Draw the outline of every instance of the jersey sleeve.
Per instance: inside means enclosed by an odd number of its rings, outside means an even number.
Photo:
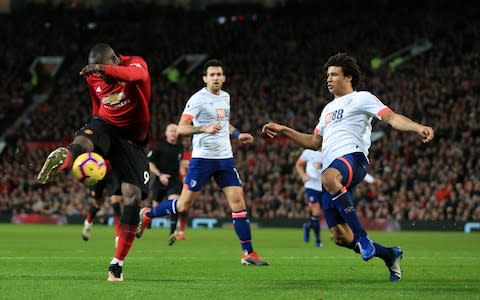
[[[191,160],[192,156],[192,151],[184,151],[182,155],[182,160]]]
[[[100,105],[100,100],[96,93],[95,88],[95,86],[99,81],[101,79],[94,75],[87,77],[86,80],[90,96],[91,102],[91,115],[93,116],[97,116],[98,114],[99,109]]]
[[[374,95],[368,92],[359,92],[360,100],[361,101],[358,101],[357,105],[359,105],[359,109],[363,111],[369,115],[377,118],[378,119],[382,119],[383,115],[387,112],[392,110],[391,109],[383,103]]]
[[[303,161],[305,162],[309,160],[309,154],[308,156],[309,150],[308,152],[306,148],[304,151],[303,149],[303,151],[298,159],[298,160]]]
[[[199,113],[200,109],[200,105],[198,105],[198,103],[195,97],[191,97],[187,102],[187,103],[182,114],[182,117],[185,118],[192,120],[196,118],[196,117]]]
[[[150,162],[154,163],[159,152],[159,144],[157,144],[147,153],[147,157],[149,161]]]
[[[125,60],[125,65],[114,66],[112,65],[104,65],[105,70],[104,75],[110,77],[119,81],[128,82],[140,81],[144,81],[148,79],[148,68],[146,62],[141,58],[137,56],[132,56],[128,60],[123,57],[120,59]]]
[[[364,178],[364,182],[365,180],[367,183],[371,183],[370,184],[375,182],[375,178],[370,174],[368,172]]]
[[[314,130],[314,135],[324,136],[323,135],[323,129],[322,122],[323,112],[319,119],[319,121],[315,127]]]

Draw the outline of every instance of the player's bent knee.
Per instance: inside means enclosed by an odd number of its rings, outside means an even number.
[[[342,186],[342,177],[338,170],[332,168],[328,168],[323,174],[321,178],[322,182],[323,185],[330,194],[332,194],[336,193],[341,190]]]
[[[124,205],[139,205],[141,198],[141,191],[139,187],[135,185],[128,183],[123,182],[121,188],[122,192],[122,196],[124,203]]]
[[[81,146],[84,151],[93,151],[94,149],[94,145],[92,141],[88,138],[84,136],[76,136],[73,141],[72,144],[77,144]]]

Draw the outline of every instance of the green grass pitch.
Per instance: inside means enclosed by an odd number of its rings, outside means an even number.
[[[124,267],[125,282],[107,282],[107,268],[113,253],[113,228],[97,225],[93,228],[91,240],[85,243],[80,236],[82,226],[22,225],[1,224],[0,229],[0,299],[232,299],[472,299],[480,299],[480,237],[478,233],[426,232],[370,232],[370,237],[384,245],[399,245],[406,251],[402,262],[403,280],[395,283],[388,282],[388,272],[382,261],[378,259],[365,262],[351,251],[335,246],[330,240],[329,232],[321,231],[325,248],[319,249],[302,241],[302,229],[271,229],[259,228],[253,230],[254,247],[271,265],[267,267],[249,267],[240,265],[240,247],[233,229],[187,229],[188,241],[179,241],[171,247],[166,245],[167,229],[148,229],[142,238],[135,241]]]

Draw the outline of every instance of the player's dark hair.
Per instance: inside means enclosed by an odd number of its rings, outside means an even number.
[[[332,66],[341,67],[343,72],[344,76],[352,76],[352,82],[351,80],[353,90],[357,90],[356,89],[360,81],[361,71],[356,59],[353,57],[345,53],[337,53],[329,58],[327,62],[325,63],[324,67],[324,71],[327,73],[328,67]]]
[[[95,58],[96,62],[93,63],[98,63],[103,60],[103,59],[107,53],[111,50],[112,50],[111,46],[105,43],[97,43],[91,48],[90,52],[90,56]]]
[[[221,67],[224,75],[225,73],[225,69],[224,65],[220,60],[216,59],[210,59],[212,60],[208,60],[204,65],[203,70],[203,75],[207,76],[207,71],[208,67]]]

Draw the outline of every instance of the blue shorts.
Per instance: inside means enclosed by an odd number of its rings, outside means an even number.
[[[322,205],[322,199],[325,195],[326,193],[329,197],[328,192],[320,191],[308,188],[305,188],[305,194],[309,203],[310,204],[319,203],[321,207]]]
[[[362,181],[368,172],[369,166],[368,161],[364,154],[360,152],[356,152],[345,155],[334,160],[328,167],[337,169],[341,174],[343,178],[342,183],[347,189],[348,191],[352,192],[355,186]],[[331,197],[322,197],[322,205],[326,222],[329,228],[336,226],[338,224],[345,223],[343,218],[336,208]]]
[[[209,179],[213,176],[217,184],[221,188],[232,186],[243,186],[238,172],[235,166],[235,161],[233,158],[225,159],[215,159],[193,158],[190,161],[188,171],[184,182],[190,191],[200,191],[208,183]]]

